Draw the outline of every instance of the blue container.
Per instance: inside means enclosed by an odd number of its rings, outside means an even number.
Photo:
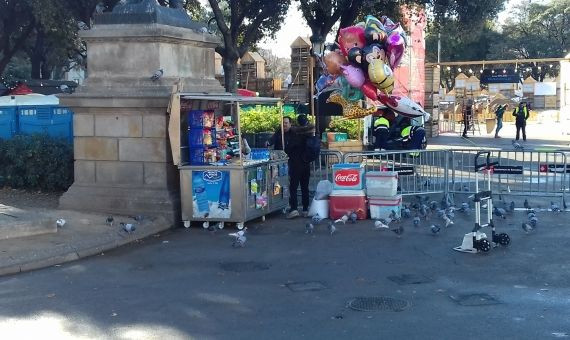
[[[17,108],[18,120],[18,132],[22,134],[46,134],[53,137],[64,138],[72,142],[73,138],[73,113],[69,108],[57,106],[20,106]]]
[[[0,139],[11,139],[16,132],[17,124],[16,107],[0,107]]]
[[[203,128],[190,128],[188,135],[188,142],[190,147],[213,147],[217,146],[217,137],[215,129]],[[209,135],[211,142],[210,144],[206,144],[204,139],[205,135]]]
[[[252,150],[251,148],[251,154],[250,158],[253,160],[266,160],[270,159],[270,154],[268,149],[262,149],[256,148],[258,149],[253,148]]]

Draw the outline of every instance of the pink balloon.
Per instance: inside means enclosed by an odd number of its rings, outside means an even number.
[[[392,32],[388,37],[386,44],[386,52],[389,64],[392,69],[394,69],[398,67],[404,54],[405,50],[405,43],[403,37],[397,32]]]
[[[359,68],[352,65],[341,65],[340,67],[344,76],[350,85],[355,88],[359,88],[363,85],[365,81],[365,77],[363,71]]]

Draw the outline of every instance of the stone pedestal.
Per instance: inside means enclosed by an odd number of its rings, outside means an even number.
[[[62,104],[71,107],[74,112],[74,134],[75,182],[60,200],[60,207],[65,209],[84,210],[118,214],[131,214],[164,215],[172,222],[179,220],[179,172],[172,162],[167,132],[167,109],[174,84],[180,84],[185,92],[225,92],[214,76],[214,48],[219,41],[215,36],[193,29],[152,23],[148,24],[96,24],[93,29],[81,33],[88,46],[88,78],[75,94],[60,97]],[[164,75],[158,81],[152,81],[151,77],[157,69],[163,69]]]

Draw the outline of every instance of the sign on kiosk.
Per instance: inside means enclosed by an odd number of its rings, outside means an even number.
[[[340,190],[363,190],[363,184],[364,168],[361,164],[344,163],[340,164],[333,164],[333,189]]]

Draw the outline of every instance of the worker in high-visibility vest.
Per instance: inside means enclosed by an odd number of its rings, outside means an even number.
[[[517,142],[519,139],[521,129],[522,131],[523,141],[526,141],[526,121],[529,117],[529,112],[525,102],[520,102],[518,107],[513,111],[513,116],[517,117],[516,118],[516,138]]]
[[[387,143],[390,133],[389,129],[390,127],[390,121],[386,118],[384,116],[380,116],[375,120],[373,125],[374,129],[373,133],[375,138],[374,146],[375,150],[387,150]]]
[[[403,142],[406,149],[414,149],[418,150],[422,148],[422,143],[425,137],[425,129],[420,126],[415,126],[410,124],[410,125],[404,127],[401,131],[402,142]]]

